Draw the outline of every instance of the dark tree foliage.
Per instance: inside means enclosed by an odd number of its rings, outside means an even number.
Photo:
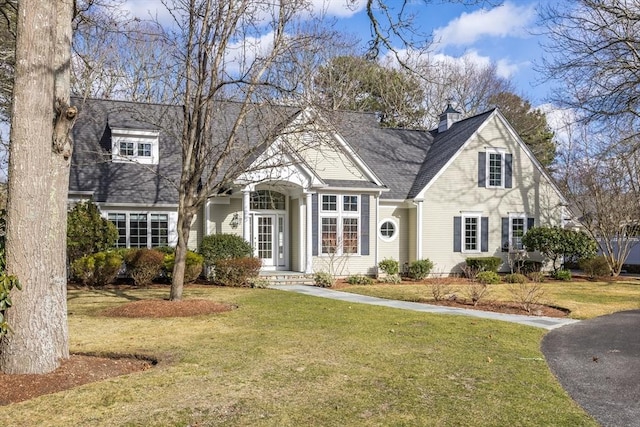
[[[117,229],[114,224],[101,216],[98,207],[91,201],[78,203],[69,211],[67,219],[67,247],[68,257],[71,262],[83,256],[113,248],[119,237]]]
[[[522,139],[531,150],[538,160],[543,166],[548,167],[553,163],[556,153],[556,144],[554,140],[554,134],[551,130],[547,122],[545,113],[538,109],[533,109],[530,102],[515,94],[510,92],[502,92],[490,97],[489,103],[497,107],[511,124]]]

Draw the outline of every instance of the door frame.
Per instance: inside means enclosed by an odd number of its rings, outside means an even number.
[[[253,211],[251,214],[251,242],[255,256],[262,260],[262,271],[289,270],[289,231],[288,216],[286,211]],[[258,231],[260,218],[271,218],[271,258],[259,258],[259,241],[258,243],[259,235]]]

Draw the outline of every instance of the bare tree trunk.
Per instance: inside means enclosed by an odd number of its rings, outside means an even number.
[[[7,273],[18,277],[24,290],[12,292],[13,307],[7,311],[7,319],[13,331],[0,340],[0,369],[6,373],[44,373],[52,371],[59,366],[60,360],[69,357],[66,294],[66,207],[71,149],[70,130],[74,123],[77,110],[69,105],[69,69],[71,34],[71,23],[74,7],[74,0],[60,0],[49,2],[34,0],[20,0],[17,27],[16,63],[9,171],[9,191],[6,246],[7,258]]]
[[[175,251],[175,259],[170,292],[170,301],[178,301],[182,299],[183,288],[184,284],[184,275],[186,267],[186,258],[188,250],[188,241],[190,233],[191,223],[193,219],[194,215],[191,210],[184,205],[183,201],[179,206],[177,227],[178,239]]]

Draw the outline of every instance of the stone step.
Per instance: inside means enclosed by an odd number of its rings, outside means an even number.
[[[266,279],[273,285],[314,285],[314,280],[311,275],[298,274],[300,275],[284,274],[278,274],[275,273],[271,274],[263,274],[259,277]]]

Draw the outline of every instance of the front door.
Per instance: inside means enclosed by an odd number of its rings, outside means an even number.
[[[286,256],[285,223],[285,214],[269,214],[261,213],[253,215],[253,239],[254,255],[262,261],[262,266],[264,270],[287,269]]]

